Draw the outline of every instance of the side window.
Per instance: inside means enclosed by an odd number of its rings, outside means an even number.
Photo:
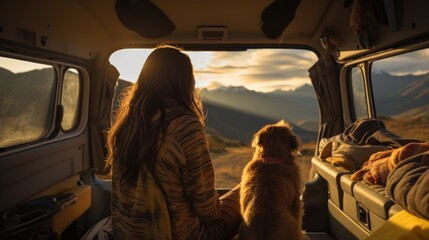
[[[49,132],[52,126],[54,110],[55,98],[56,80],[55,71],[53,66],[4,57],[0,57],[0,134],[0,148],[4,148],[34,141],[44,138]]]
[[[382,119],[388,129],[400,136],[406,138],[418,139],[424,141],[429,141],[429,62],[429,49],[423,49],[415,51],[374,61],[371,66],[371,82],[375,107],[375,111],[377,118]]]
[[[368,117],[368,111],[367,107],[366,94],[364,80],[362,69],[358,66],[351,68],[348,72],[348,87],[350,107],[353,120],[356,120]]]
[[[64,111],[63,119],[61,125],[63,131],[71,131],[77,126],[79,114],[79,103],[81,92],[80,93],[81,86],[80,75],[78,71],[73,68],[69,68],[65,73],[63,79],[62,94],[61,103],[63,107]]]

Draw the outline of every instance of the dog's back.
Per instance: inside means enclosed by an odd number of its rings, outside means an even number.
[[[268,163],[261,159],[253,159],[246,167],[243,172],[240,197],[241,205],[241,209],[244,221],[240,230],[240,239],[289,239],[294,240],[305,239],[301,229],[302,207],[300,200],[300,191],[301,183],[299,169],[295,162],[284,163],[280,164],[276,163]]]

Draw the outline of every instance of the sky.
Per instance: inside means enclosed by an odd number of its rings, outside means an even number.
[[[396,56],[391,58],[387,58],[382,60],[376,61],[372,64],[373,71],[381,70],[389,73],[392,75],[399,76],[411,74],[417,75],[424,74],[429,72],[429,66],[428,62],[429,56],[429,48],[420,50],[413,52]]]
[[[186,52],[190,57],[194,67],[197,88],[205,87],[209,89],[213,89],[222,86],[244,86],[248,89],[263,92],[268,92],[276,90],[292,90],[304,84],[310,84],[310,80],[308,76],[308,69],[317,61],[317,57],[313,52],[305,50],[279,49],[258,49],[254,50],[229,52]],[[419,51],[402,55],[387,59],[376,61],[373,65],[373,71],[384,71],[396,76],[410,74],[423,74],[429,72],[429,65],[425,60],[429,59],[429,49],[424,49]],[[134,82],[137,78],[144,62],[151,51],[150,49],[126,49],[115,52],[111,57],[110,62],[119,70],[121,79]],[[9,70],[15,73],[50,67],[47,65],[40,64],[0,57],[0,66]]]
[[[14,73],[26,72],[31,70],[48,68],[52,66],[36,63],[25,61],[10,58],[2,57],[0,55],[0,67],[5,68]]]
[[[221,86],[244,86],[248,89],[263,92],[273,91],[278,89],[287,90],[291,90],[310,82],[308,75],[308,70],[317,60],[316,55],[312,52],[305,50],[271,49],[260,49],[255,50],[228,52],[184,52],[190,56],[193,65],[197,88],[205,87],[211,89]],[[110,61],[120,71],[120,78],[129,81],[134,82],[137,78],[144,62],[151,50],[137,49],[127,49],[116,52],[111,56]]]
[[[248,89],[263,92],[268,92],[276,90],[292,90],[305,84],[310,84],[310,80],[308,76],[308,69],[317,61],[317,57],[313,52],[305,50],[279,49],[260,49],[234,52],[186,52],[190,57],[193,64],[197,87],[204,87],[211,89],[223,86],[244,86]],[[373,70],[378,71],[384,71],[396,76],[411,74],[423,74],[429,72],[429,66],[426,61],[420,61],[423,59],[429,59],[429,49],[425,49],[417,52],[406,54],[393,58],[376,61],[373,66]],[[126,49],[114,53],[110,59],[111,63],[117,67],[120,73],[120,78],[129,81],[134,82],[137,78],[141,68],[146,58],[151,50],[143,49]]]

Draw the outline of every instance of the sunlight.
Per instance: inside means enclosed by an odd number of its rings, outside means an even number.
[[[0,57],[0,65],[1,67],[10,71],[14,73],[18,73],[27,72],[33,70],[39,69],[51,68],[51,66],[43,64],[33,63],[35,62],[23,61],[19,60],[10,58]]]
[[[124,49],[115,52],[111,55],[110,59],[110,63],[116,67],[120,73],[120,78],[127,81],[134,82],[136,81],[139,75],[141,69],[143,65],[151,51],[151,49]]]
[[[248,51],[236,52],[211,52],[205,51],[197,52],[185,51],[190,57],[193,64],[197,88],[203,88],[207,87],[212,89],[224,86],[245,86],[247,89],[262,92],[268,92],[276,90],[292,90],[305,84],[310,84],[307,70],[318,60],[315,54],[306,50],[276,49],[253,49]],[[120,78],[127,81],[135,82],[137,79],[142,66],[152,49],[123,49],[112,54],[110,61],[117,68],[120,73]]]

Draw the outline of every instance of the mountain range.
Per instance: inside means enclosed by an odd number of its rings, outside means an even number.
[[[284,91],[278,90],[273,92],[265,93],[249,90],[242,86],[236,87],[221,87],[213,90],[201,89],[200,93],[207,111],[207,123],[208,131],[227,138],[236,139],[246,143],[250,142],[254,133],[267,124],[275,123],[280,120],[285,120],[292,124],[294,128],[294,132],[305,142],[315,140],[317,136],[318,112],[316,99],[313,88],[309,85],[305,85],[293,91]]]
[[[401,118],[420,117],[428,117],[429,113],[429,73],[419,75],[415,75],[393,76],[385,72],[380,71],[373,74],[372,88],[374,89],[374,100],[377,111],[377,116],[384,116]]]
[[[221,136],[229,139],[238,140],[246,144],[250,143],[255,133],[262,127],[267,124],[274,123],[282,119],[274,119],[266,118],[241,111],[220,105],[205,100],[204,106],[207,113],[206,124],[208,134],[212,134],[216,136]],[[300,137],[303,142],[307,142],[316,140],[317,132],[304,129],[291,122],[293,126],[293,131]]]
[[[207,114],[206,124],[208,133],[234,140],[238,140],[244,143],[249,143],[254,133],[266,124],[273,123],[283,119],[291,123],[294,127],[294,131],[305,141],[316,140],[319,114],[315,93],[312,86],[304,85],[294,90],[288,91],[279,90],[266,93],[253,91],[241,86],[236,87],[224,86],[214,89],[200,89]],[[429,117],[429,73],[417,75],[393,76],[385,72],[375,72],[373,76],[372,88],[374,89],[374,101],[377,108],[377,116],[385,116],[393,118]],[[37,102],[41,96],[46,96],[51,90],[46,87],[50,84],[39,84],[53,75],[53,69],[44,69],[15,74],[0,67],[0,103],[2,116],[7,118],[13,111],[12,107],[17,105],[9,103],[18,101],[18,105],[24,105],[30,101],[37,106]],[[131,84],[120,79],[116,90],[117,94],[125,87]],[[118,104],[116,99],[113,105],[115,109]],[[31,84],[31,88],[23,87]]]
[[[295,130],[301,137],[304,141],[309,140],[315,140],[317,135],[319,111],[318,110],[315,93],[311,85],[306,84],[294,90],[288,91],[277,90],[272,92],[264,93],[249,90],[242,86],[236,87],[222,87],[212,90],[202,89],[201,94],[208,110],[208,119],[207,124],[209,128],[218,129],[215,125],[222,126],[218,118],[227,119],[230,123],[232,117],[228,117],[233,110],[239,112],[244,116],[243,120],[237,120],[241,117],[236,117],[234,121],[240,123],[233,127],[237,131],[253,123],[249,121],[249,115],[254,117],[254,119],[259,119],[259,123],[269,123],[284,119],[290,122],[295,126]],[[374,100],[377,111],[377,116],[384,117],[404,119],[425,117],[429,119],[429,73],[418,75],[393,76],[385,72],[375,72],[372,77],[372,86],[374,93]],[[218,108],[223,108],[226,113],[221,116]],[[255,127],[247,129],[247,131],[254,131]],[[247,134],[241,133],[243,137]],[[210,116],[212,111],[214,116]],[[229,123],[231,127],[234,124]]]

